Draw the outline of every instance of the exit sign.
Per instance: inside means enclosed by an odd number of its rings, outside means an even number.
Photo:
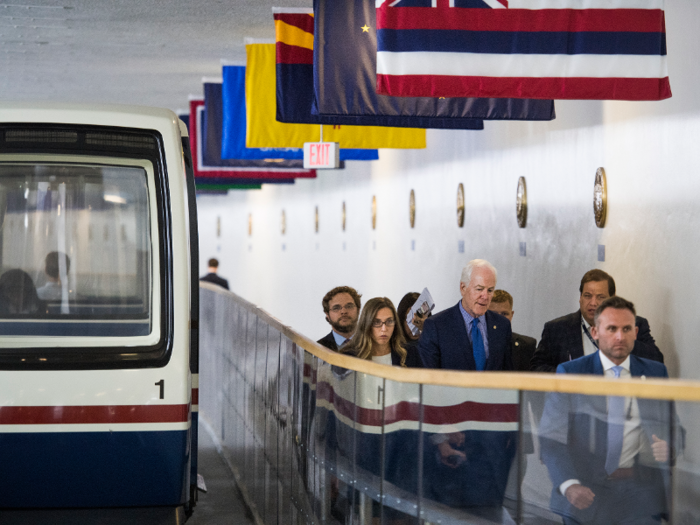
[[[303,167],[306,169],[335,169],[339,167],[339,144],[335,142],[319,142],[317,143],[304,143],[304,160]]]

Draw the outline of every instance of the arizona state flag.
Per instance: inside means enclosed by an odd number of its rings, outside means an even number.
[[[320,142],[320,126],[308,124],[284,124],[276,121],[276,44],[250,44],[246,46],[247,56],[246,77],[247,147],[260,148],[271,148],[302,147],[305,142]],[[355,148],[370,149],[381,148],[418,149],[426,147],[426,129],[359,126],[324,126],[322,138],[326,141],[338,142],[341,148]]]
[[[379,97],[376,93],[376,46],[366,45],[374,35],[362,31],[363,24],[352,19],[359,0],[327,0],[331,4],[320,12],[341,22],[329,30],[324,42],[326,24],[316,18],[320,11],[301,8],[273,8],[276,32],[277,120],[281,122],[341,125],[384,126],[426,128],[484,129],[483,120],[468,114],[466,118],[445,119],[443,114],[436,118],[417,114],[416,99],[392,97]],[[315,95],[314,82],[316,77],[328,80],[320,92],[339,101],[343,110],[334,112],[314,111]],[[374,17],[374,1],[364,9]],[[317,55],[325,56],[335,52],[335,56],[314,62]],[[378,98],[391,101],[386,107],[379,107]],[[426,103],[436,105],[438,99],[423,99]],[[366,66],[367,72],[363,71],[359,64]],[[322,29],[315,32],[315,24]],[[318,49],[314,50],[314,41]]]

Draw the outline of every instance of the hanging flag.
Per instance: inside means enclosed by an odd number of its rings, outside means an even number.
[[[276,32],[276,118],[277,122],[332,125],[353,124],[361,125],[370,123],[342,121],[336,118],[325,118],[312,114],[313,92],[313,10],[304,8],[273,8]],[[358,160],[376,160],[379,158],[377,149],[356,149]],[[341,148],[340,159],[345,159]]]
[[[325,115],[344,118],[356,116],[371,122],[387,119],[394,124],[432,128],[463,129],[474,129],[474,119],[503,120],[551,120],[555,118],[553,100],[481,98],[394,97],[376,94],[376,61],[377,55],[376,12],[374,0],[314,0],[315,26],[314,70],[314,105],[311,111]]]
[[[277,91],[277,120],[281,122],[406,127],[445,127],[442,118],[435,120],[413,116],[416,108],[395,97],[380,96],[390,103],[385,114],[381,114],[377,106],[376,83],[376,40],[373,21],[370,29],[364,20],[348,28],[354,13],[365,11],[375,19],[374,0],[339,0],[328,9],[316,2],[314,9],[273,8],[276,29]],[[323,78],[327,78],[332,86],[324,87],[323,92],[337,100],[342,98],[345,111],[319,112],[314,106],[314,82],[319,75]],[[452,123],[452,128],[473,129],[483,129],[483,121],[469,117]],[[321,38],[321,31],[332,24],[325,23],[329,17],[337,19],[339,23],[333,30],[329,28],[326,39]],[[319,62],[324,66],[314,65],[314,58],[322,54],[326,57]],[[314,38],[314,20],[319,29]],[[361,71],[363,60],[369,71]],[[438,99],[423,99],[430,104]],[[374,48],[366,44],[371,41],[375,42]],[[314,52],[314,39],[319,43]],[[396,107],[392,106],[391,101],[397,101]],[[333,89],[336,93],[329,93],[328,89]],[[420,99],[404,99],[408,101],[415,101]]]
[[[275,155],[275,150],[268,150],[269,155],[263,158],[251,159],[229,159],[222,157],[223,104],[222,99],[222,82],[206,81],[203,84],[205,97],[204,101],[201,132],[200,130],[201,139],[202,160],[204,165],[213,167],[217,166],[235,168],[239,167],[280,168],[303,168],[303,156],[289,157]]]
[[[664,7],[663,0],[377,0],[377,89],[379,93],[397,96],[496,97],[574,99],[660,100],[671,96],[667,70]]]
[[[297,148],[246,148],[246,138],[245,80],[245,66],[226,65],[222,67],[223,79],[223,84],[221,88],[222,110],[223,119],[222,128],[223,135],[221,153],[222,159],[245,159],[249,158],[270,159],[297,159],[299,166],[303,166],[303,149]],[[341,148],[340,153],[340,160],[378,160],[378,150],[355,149]],[[211,94],[216,97],[216,92]]]
[[[320,142],[320,126],[307,124],[287,124],[276,121],[276,93],[275,44],[250,44],[246,46],[247,56],[246,79],[247,147],[303,147],[304,142]],[[355,126],[323,126],[323,141],[338,142],[341,148],[360,148],[365,149],[388,148],[426,148],[425,129],[385,127]]]
[[[296,178],[316,178],[316,170],[310,170],[287,168],[236,168],[216,166],[208,166],[203,162],[202,147],[202,119],[204,108],[204,100],[190,100],[190,120],[189,124],[190,142],[193,159],[193,172],[196,180],[203,177],[231,179],[231,183],[246,184],[275,183],[279,181],[292,180]]]

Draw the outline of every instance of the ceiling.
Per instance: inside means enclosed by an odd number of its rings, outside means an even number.
[[[221,60],[245,61],[244,38],[275,39],[271,6],[294,7],[311,7],[312,0],[79,0],[0,0],[0,100],[18,100],[85,101],[159,106],[175,110],[187,108],[189,95],[202,95],[201,77],[220,77]]]

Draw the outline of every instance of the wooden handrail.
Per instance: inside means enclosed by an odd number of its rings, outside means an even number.
[[[568,375],[544,373],[501,372],[470,372],[430,369],[411,369],[379,364],[329,350],[284,324],[264,310],[233,293],[215,285],[202,282],[199,287],[218,293],[225,294],[306,351],[329,364],[398,382],[466,388],[477,388],[570,393],[593,395],[609,395],[680,401],[700,401],[700,381],[642,378],[613,380],[589,375]]]

